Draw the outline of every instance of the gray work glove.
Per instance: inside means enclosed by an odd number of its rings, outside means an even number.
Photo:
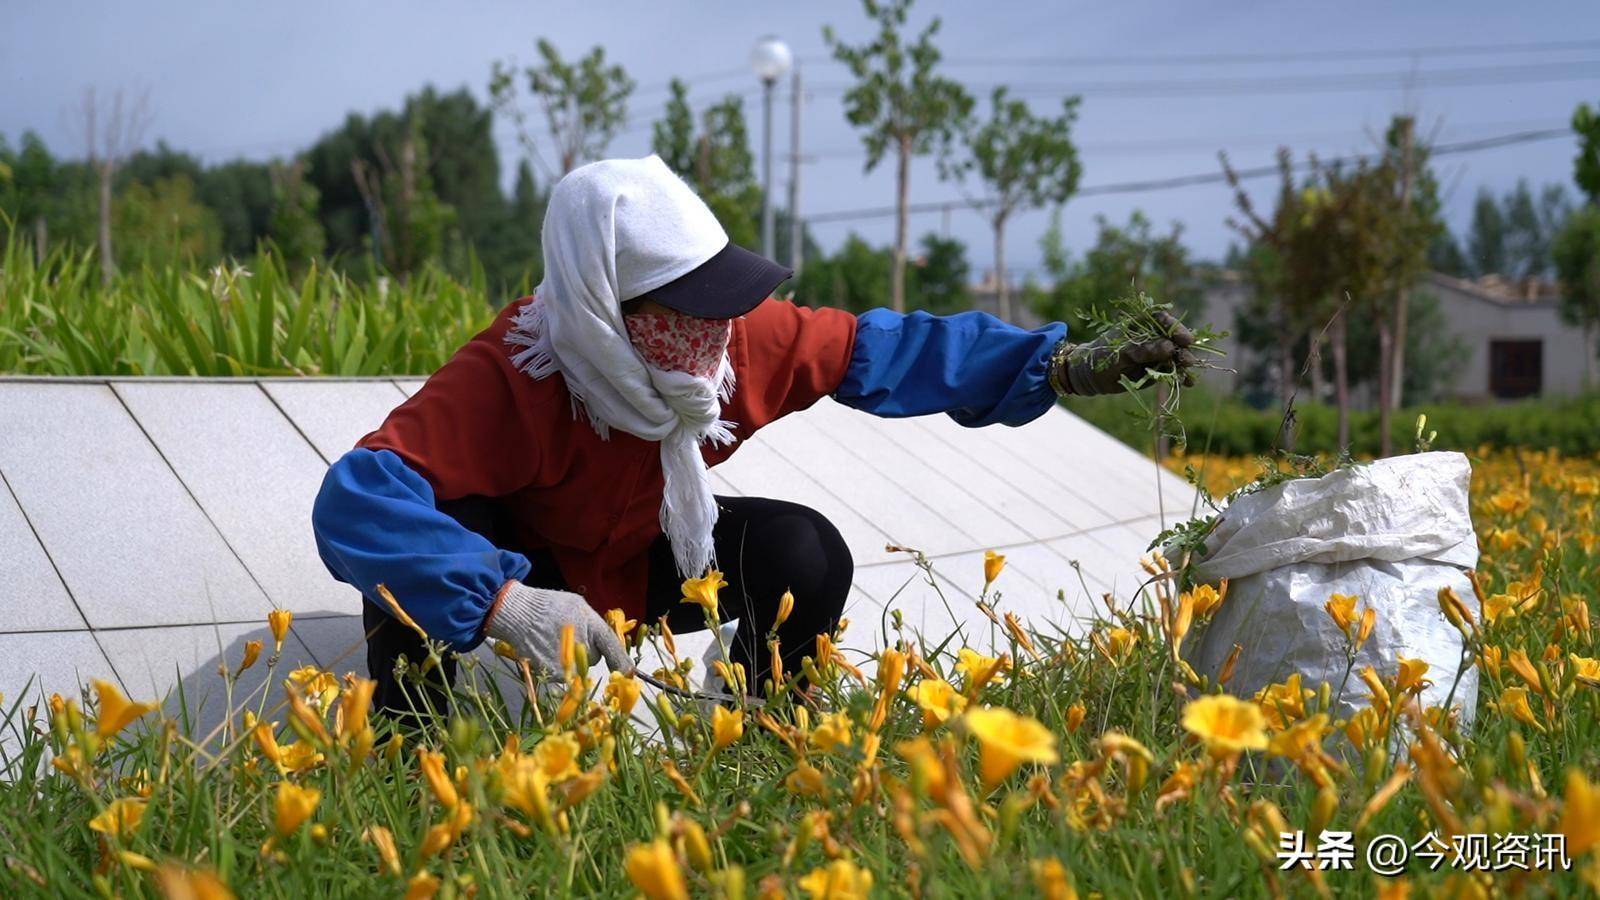
[[[1183,372],[1185,387],[1193,384],[1192,374],[1183,371],[1199,362],[1188,348],[1195,342],[1194,334],[1165,310],[1155,312],[1155,317],[1169,337],[1114,348],[1109,345],[1121,340],[1120,330],[1106,333],[1087,343],[1068,346],[1052,360],[1052,382],[1062,392],[1077,395],[1095,395],[1122,391],[1122,377],[1137,381],[1151,370]]]
[[[603,657],[611,671],[633,672],[634,664],[625,647],[602,617],[591,608],[582,596],[571,592],[530,587],[520,582],[514,582],[505,589],[486,624],[485,633],[489,638],[505,641],[520,656],[526,659],[534,673],[561,677],[560,644],[563,626],[573,625],[575,642],[586,647],[591,664]]]

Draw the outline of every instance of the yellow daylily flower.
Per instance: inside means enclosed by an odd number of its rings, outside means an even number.
[[[776,628],[784,624],[788,619],[793,611],[795,603],[795,599],[791,591],[785,590],[779,600],[777,612],[773,627]]]
[[[826,791],[826,785],[823,773],[808,762],[801,761],[793,772],[785,778],[785,787],[793,793],[803,796],[822,796]]]
[[[320,712],[325,712],[339,693],[339,685],[336,676],[332,673],[313,665],[298,668],[288,673],[287,683],[294,685],[306,699],[307,703]]]
[[[617,607],[606,611],[604,618],[618,639],[626,643],[630,633],[635,630],[638,624],[637,620],[628,619],[623,611]]]
[[[823,752],[830,752],[839,746],[848,744],[851,737],[851,724],[847,715],[841,712],[835,712],[822,717],[810,735],[811,743]]]
[[[240,664],[233,674],[236,677],[252,667],[258,660],[263,648],[263,643],[259,640],[248,640],[245,645],[244,652]]]
[[[1042,900],[1077,900],[1078,895],[1073,884],[1070,874],[1057,857],[1045,857],[1030,861],[1030,868],[1036,888]]]
[[[730,711],[725,707],[718,705],[713,710],[712,718],[714,751],[723,749],[737,741],[743,735],[743,711]]]
[[[284,641],[289,631],[293,617],[293,613],[287,609],[275,608],[268,613],[268,624],[275,641],[275,653],[281,652]]]
[[[1067,708],[1064,723],[1067,733],[1071,734],[1076,732],[1081,726],[1086,716],[1086,706],[1080,702],[1075,702]]]
[[[102,740],[114,737],[134,721],[157,708],[156,704],[129,701],[116,685],[101,679],[92,679],[91,684],[98,697],[98,712],[96,720],[96,733]]]
[[[1348,636],[1352,636],[1352,626],[1357,620],[1355,609],[1359,596],[1334,593],[1325,604],[1325,609],[1338,628]]]
[[[1579,680],[1594,685],[1600,685],[1600,660],[1569,654],[1569,661],[1573,668],[1575,677]]]
[[[682,587],[682,602],[693,603],[700,606],[709,617],[715,618],[718,613],[718,597],[720,589],[728,586],[721,572],[712,567],[703,577],[684,580]]]
[[[870,895],[873,879],[872,873],[847,859],[836,859],[826,866],[815,869],[799,880],[798,885],[814,900],[866,900]]]
[[[146,800],[134,798],[122,798],[112,802],[101,812],[89,821],[89,827],[93,830],[113,837],[120,841],[124,841],[138,831],[147,805]]]
[[[430,751],[419,747],[417,753],[421,772],[432,793],[441,805],[448,809],[454,807],[459,801],[459,796],[455,786],[446,770],[443,754],[435,751]]]
[[[187,870],[175,865],[167,864],[161,866],[157,873],[162,895],[170,900],[234,900],[235,895],[216,873],[205,869]]]
[[[991,550],[985,550],[983,563],[985,579],[985,590],[996,581],[1003,570],[1006,563],[1006,557]]]
[[[1566,838],[1566,849],[1568,854],[1575,859],[1600,843],[1600,789],[1589,782],[1582,772],[1574,768],[1568,771],[1563,799],[1564,803],[1559,829]]]
[[[658,839],[647,844],[638,844],[629,848],[624,860],[624,869],[630,881],[650,900],[687,900],[689,894],[682,870],[669,843],[664,840]]]
[[[924,730],[932,730],[945,723],[952,717],[958,715],[966,708],[968,700],[951,685],[942,679],[926,679],[919,682],[908,691],[908,695],[923,712]]]
[[[319,803],[322,795],[321,790],[314,788],[305,788],[287,781],[280,782],[274,801],[274,830],[279,839],[292,836],[312,814]]]
[[[963,717],[966,728],[980,743],[980,778],[985,788],[991,790],[1026,763],[1052,764],[1058,761],[1055,736],[1036,720],[1000,707],[983,707],[967,711]]]
[[[956,670],[966,676],[966,693],[973,695],[986,684],[1000,675],[1009,666],[1009,659],[1003,655],[999,657],[989,657],[964,647],[959,650]]]
[[[1209,584],[1199,584],[1186,594],[1190,599],[1194,617],[1198,619],[1205,619],[1214,613],[1220,606],[1224,600],[1227,580],[1223,580],[1221,590]]]
[[[1202,740],[1214,756],[1226,756],[1245,750],[1263,750],[1269,745],[1265,730],[1265,718],[1259,704],[1240,700],[1230,695],[1221,694],[1205,696],[1190,702],[1183,708],[1182,725]]]
[[[1426,682],[1423,677],[1430,668],[1430,664],[1423,660],[1402,656],[1398,657],[1399,668],[1396,680],[1396,689],[1401,692],[1413,690],[1419,692],[1426,688],[1430,682]]]
[[[1301,673],[1294,673],[1284,682],[1269,685],[1256,693],[1253,699],[1260,707],[1270,727],[1279,731],[1305,716],[1305,700],[1315,695],[1315,691],[1303,686]]]
[[[1529,704],[1527,689],[1520,687],[1508,687],[1503,691],[1499,700],[1499,707],[1501,712],[1541,732],[1546,729],[1536,718]]]
[[[557,733],[546,736],[534,747],[533,756],[540,772],[547,783],[556,784],[578,775],[581,770],[577,762],[582,749],[576,738],[567,733]]]
[[[441,885],[439,878],[424,870],[416,873],[408,882],[404,900],[431,900],[437,893]]]
[[[634,675],[612,672],[609,676],[605,692],[606,701],[618,714],[626,716],[630,713],[642,695],[642,684]]]

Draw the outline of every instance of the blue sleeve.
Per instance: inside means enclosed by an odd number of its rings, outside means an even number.
[[[1053,348],[1066,334],[1066,324],[1057,322],[1030,331],[978,310],[940,317],[921,311],[903,314],[880,308],[860,314],[851,361],[834,397],[846,405],[884,417],[906,417],[945,412],[963,426],[974,427],[998,423],[1016,426],[1033,420],[1050,408],[1057,398],[1048,381],[1048,361]]]
[[[334,577],[359,589],[368,600],[387,612],[389,608],[374,589],[381,582],[430,637],[447,643],[460,652],[480,644],[482,624],[500,588],[507,580],[525,578],[532,566],[523,555],[501,550],[436,507],[432,486],[392,451],[357,448],[345,454],[328,470],[313,508],[313,527],[320,556]]]

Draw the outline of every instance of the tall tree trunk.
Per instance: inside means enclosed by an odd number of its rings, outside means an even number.
[[[1338,434],[1338,446],[1341,451],[1350,446],[1350,405],[1347,348],[1347,324],[1342,310],[1337,313],[1330,330],[1330,342],[1333,359],[1335,395],[1337,408]]]
[[[900,138],[898,150],[896,229],[891,278],[891,307],[896,312],[905,312],[905,273],[907,249],[909,178],[909,167],[911,155],[911,142],[908,136]]]
[[[99,179],[98,242],[103,284],[109,285],[115,272],[112,243],[111,222],[112,184],[113,166],[109,160],[103,160],[97,166]]]
[[[1001,215],[994,219],[995,243],[995,270],[997,278],[997,308],[999,318],[1008,322],[1012,319],[1008,284],[1005,273],[1004,239],[1005,217]]]
[[[1585,323],[1583,330],[1584,335],[1585,387],[1592,391],[1597,385],[1596,360],[1597,353],[1596,330],[1596,324],[1593,320]]]
[[[1380,314],[1378,322],[1379,354],[1379,395],[1378,400],[1380,412],[1380,457],[1390,457],[1393,453],[1393,444],[1390,429],[1393,414],[1392,393],[1393,334],[1390,322]]]

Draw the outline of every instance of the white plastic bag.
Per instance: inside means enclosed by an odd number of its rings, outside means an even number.
[[[1469,515],[1470,463],[1460,453],[1430,452],[1364,463],[1315,479],[1295,480],[1240,498],[1224,510],[1195,571],[1200,581],[1230,580],[1226,601],[1186,654],[1195,671],[1215,679],[1235,643],[1243,647],[1227,689],[1243,697],[1299,672],[1306,687],[1314,689],[1326,680],[1339,695],[1333,714],[1346,717],[1368,703],[1369,691],[1356,674],[1369,664],[1387,681],[1398,671],[1398,656],[1426,660],[1431,684],[1422,694],[1423,706],[1443,705],[1458,671],[1464,638],[1443,616],[1437,601],[1440,588],[1453,587],[1476,618],[1479,609],[1466,572],[1477,564],[1477,542]],[[1369,606],[1378,614],[1375,628],[1346,680],[1345,637],[1323,607],[1334,593],[1359,596],[1358,611]],[[1462,673],[1450,703],[1460,708],[1462,723],[1471,722],[1477,693],[1477,671],[1473,666]]]

